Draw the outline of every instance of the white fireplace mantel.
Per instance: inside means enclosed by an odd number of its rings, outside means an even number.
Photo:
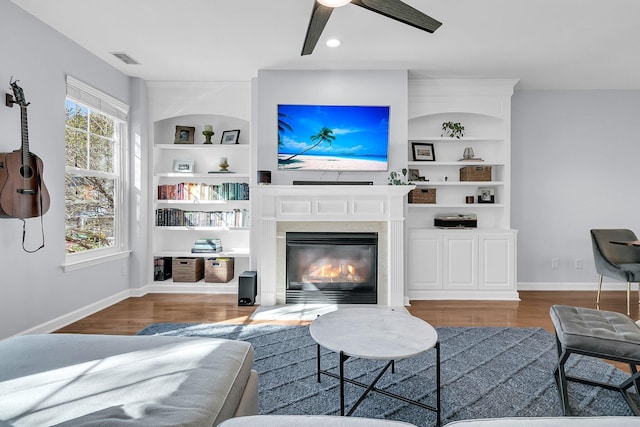
[[[365,222],[370,221],[387,223],[387,248],[379,248],[380,253],[386,253],[388,283],[379,285],[388,292],[383,299],[379,298],[379,304],[394,306],[401,306],[409,303],[405,298],[404,257],[404,196],[416,186],[410,185],[393,186],[377,185],[266,185],[252,188],[252,199],[258,201],[260,221],[259,292],[259,303],[264,306],[276,306],[277,272],[277,226],[279,222]]]

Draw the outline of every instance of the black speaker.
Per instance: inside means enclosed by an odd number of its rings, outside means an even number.
[[[253,306],[255,303],[255,298],[257,294],[257,271],[245,271],[239,275],[238,292],[238,306]]]

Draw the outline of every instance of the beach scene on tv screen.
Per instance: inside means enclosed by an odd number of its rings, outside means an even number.
[[[278,105],[278,170],[354,171],[386,171],[388,167],[389,123],[389,106],[339,106],[317,105],[288,105]]]

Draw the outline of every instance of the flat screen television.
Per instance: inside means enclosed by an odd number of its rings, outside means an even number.
[[[278,106],[278,169],[296,171],[388,171],[389,122],[390,106],[301,105],[282,104]]]

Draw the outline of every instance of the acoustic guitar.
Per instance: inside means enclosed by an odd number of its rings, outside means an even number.
[[[41,216],[48,211],[50,204],[50,197],[47,189],[42,179],[43,163],[39,157],[29,151],[27,116],[27,108],[28,104],[25,99],[23,90],[17,85],[17,81],[10,82],[14,95],[14,104],[19,104],[21,111],[21,128],[22,144],[21,148],[10,153],[4,153],[0,154],[0,201],[0,216],[18,218],[28,218]]]

